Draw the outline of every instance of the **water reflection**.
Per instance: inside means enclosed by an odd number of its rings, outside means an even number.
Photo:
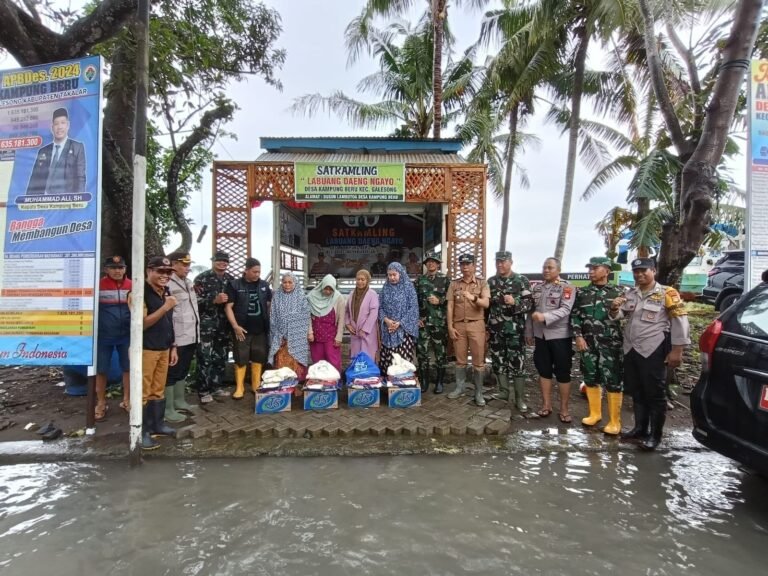
[[[762,572],[761,549],[768,531],[768,507],[764,481],[746,476],[725,459],[703,451],[647,455],[622,452],[571,452],[472,457],[417,457],[341,459],[278,459],[182,461],[153,461],[137,472],[118,464],[43,464],[0,467],[0,564],[3,574],[58,574],[321,574],[608,574],[710,574]]]

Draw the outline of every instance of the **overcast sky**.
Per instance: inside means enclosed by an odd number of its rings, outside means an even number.
[[[351,95],[358,95],[355,88],[361,78],[377,69],[376,62],[365,57],[348,69],[343,33],[348,22],[360,12],[365,0],[347,0],[332,3],[325,0],[267,0],[281,13],[283,28],[280,45],[287,50],[287,60],[280,75],[284,88],[281,93],[255,78],[233,86],[230,94],[240,107],[233,123],[226,128],[239,136],[237,141],[224,141],[214,149],[220,160],[248,160],[259,156],[259,136],[385,136],[392,130],[364,131],[353,129],[336,118],[325,115],[308,118],[293,115],[287,110],[295,97],[312,92],[327,94],[338,88]],[[523,271],[538,271],[543,259],[554,252],[562,199],[567,141],[554,126],[533,122],[526,129],[542,139],[540,150],[530,150],[519,160],[527,169],[531,182],[530,191],[521,190],[515,181],[512,192],[510,229],[507,247],[512,250],[516,269]],[[594,229],[595,224],[613,205],[624,204],[626,180],[614,185],[588,202],[574,200],[564,260],[564,269],[581,272],[589,257],[604,253],[602,241]],[[477,39],[482,18],[482,12],[453,8],[449,15],[458,53]],[[268,202],[254,212],[254,256],[268,263],[271,241],[271,206]],[[492,199],[488,201],[487,251],[491,259],[499,244],[501,204]],[[197,222],[210,222],[211,204],[192,206],[189,215]],[[581,194],[590,176],[582,166],[578,166],[574,195]],[[194,252],[201,259],[210,245],[207,238]],[[450,129],[444,136],[454,135]]]
[[[339,89],[353,96],[360,96],[354,88],[360,79],[376,70],[377,62],[365,57],[348,69],[343,33],[348,22],[360,12],[365,0],[264,0],[281,14],[283,31],[278,44],[287,51],[287,60],[279,75],[284,87],[281,93],[255,76],[231,86],[230,96],[240,106],[233,121],[225,129],[237,135],[237,140],[225,140],[215,145],[214,152],[220,160],[251,160],[260,155],[259,138],[263,136],[387,136],[394,126],[376,132],[353,129],[335,117],[322,116],[307,118],[292,115],[288,109],[295,97],[314,92],[326,94]],[[510,230],[507,245],[512,250],[517,271],[539,271],[543,259],[554,252],[564,185],[567,139],[554,127],[535,120],[525,130],[539,136],[542,142],[540,149],[527,151],[519,160],[526,168],[531,182],[530,191],[521,190],[515,180],[512,193]],[[564,259],[564,271],[582,271],[590,256],[603,254],[604,248],[601,239],[593,228],[612,206],[625,204],[627,178],[615,181],[587,203],[578,198],[591,177],[581,164],[577,164],[573,203]],[[204,223],[209,225],[209,233],[203,241],[193,247],[193,256],[198,263],[208,265],[211,248],[211,181],[208,175],[198,198],[192,198],[188,216],[194,221],[193,228],[195,235]],[[482,18],[482,12],[453,8],[449,15],[458,53],[476,40]],[[271,204],[267,203],[253,213],[253,254],[269,268],[272,218]],[[499,242],[501,205],[491,198],[488,203],[487,238],[488,270],[493,270],[492,259]],[[738,182],[744,182],[744,161],[739,161],[734,175]],[[590,54],[591,66],[600,67],[600,52]],[[5,59],[0,68],[13,67],[13,63]],[[442,134],[447,137],[453,136],[452,128]],[[415,21],[420,12],[414,12],[410,21]]]

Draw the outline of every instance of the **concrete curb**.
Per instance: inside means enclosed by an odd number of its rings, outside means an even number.
[[[508,435],[472,437],[468,436],[418,437],[301,438],[263,439],[250,438],[188,439],[176,441],[161,439],[162,448],[145,454],[145,460],[176,459],[276,457],[357,457],[411,455],[478,455],[564,453],[579,452],[602,453],[641,452],[638,447],[598,433],[574,429],[546,428],[534,431],[518,431]],[[26,441],[0,443],[0,464],[52,462],[90,462],[127,459],[128,451],[123,438],[104,437],[69,439],[54,442]],[[690,431],[674,430],[666,434],[663,442],[656,452],[708,450],[693,440]]]

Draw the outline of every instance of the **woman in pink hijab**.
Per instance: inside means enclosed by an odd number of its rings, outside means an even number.
[[[370,287],[371,275],[367,270],[362,269],[356,273],[356,288],[347,299],[345,316],[347,320],[346,327],[351,336],[350,343],[350,359],[354,358],[358,353],[362,351],[375,360],[378,349],[378,332],[377,328],[379,304],[378,294]]]

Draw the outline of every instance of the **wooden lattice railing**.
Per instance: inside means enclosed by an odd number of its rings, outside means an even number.
[[[469,252],[475,256],[478,274],[485,275],[485,194],[486,168],[482,165],[460,164],[406,164],[406,202],[419,203],[448,203],[449,209],[446,236],[448,242],[447,267],[451,273],[458,273],[458,255]],[[262,162],[214,162],[213,169],[214,204],[213,209],[213,250],[224,250],[230,253],[232,271],[236,276],[241,271],[246,257],[251,253],[250,231],[250,202],[255,201],[286,201],[294,198],[294,167],[292,163]]]

